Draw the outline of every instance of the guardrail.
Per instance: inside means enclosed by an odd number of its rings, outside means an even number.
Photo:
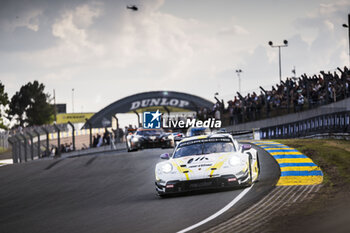
[[[350,111],[345,111],[341,112],[332,113],[313,117],[307,119],[285,124],[270,127],[260,128],[260,139],[276,139],[309,137],[318,135],[324,137],[331,136],[346,137],[350,136]]]

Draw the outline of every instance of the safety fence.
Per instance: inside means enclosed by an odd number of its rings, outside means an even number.
[[[109,128],[92,128],[92,134],[102,134],[104,133],[106,129],[109,131],[112,131],[112,128],[109,127]],[[79,130],[75,130],[74,133],[75,136],[88,135],[90,135],[90,130],[88,129],[83,129]],[[73,135],[73,131],[63,131],[65,132],[60,132],[60,138],[65,138],[74,136]],[[57,132],[52,132],[54,133],[49,133],[49,138],[50,140],[59,138]]]
[[[3,148],[7,149],[9,146],[8,140],[9,136],[9,132],[7,131],[3,131],[5,132],[0,132],[0,147]]]
[[[117,149],[118,148],[124,148],[118,134],[111,128],[92,128],[80,130],[75,130],[73,123],[68,123],[68,125],[64,124],[60,125],[55,124],[38,127],[31,127],[22,129],[8,137],[8,141],[12,147],[12,153],[13,163],[20,163],[47,157],[61,157],[61,155],[79,155],[84,153],[97,152]],[[107,136],[108,138],[108,143],[102,143],[100,148],[92,148],[95,146],[93,137],[97,134]]]
[[[318,116],[290,123],[274,126],[270,127],[260,128],[260,139],[270,139],[297,138],[309,137],[313,136],[322,135],[326,137],[331,136],[348,137],[350,134],[350,111],[346,111],[342,112],[339,112],[328,114]]]

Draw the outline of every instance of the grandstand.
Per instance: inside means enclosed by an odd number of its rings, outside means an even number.
[[[322,71],[318,75],[308,76],[304,74],[299,78],[287,78],[286,81],[273,87],[269,90],[260,87],[261,91],[259,95],[255,92],[247,94],[244,98],[239,92],[232,100],[228,101],[228,106],[225,107],[224,102],[218,100],[213,109],[208,110],[208,117],[214,117],[217,110],[221,111],[223,125],[228,126],[249,122],[287,114],[299,112],[315,108],[342,100],[350,96],[350,91],[349,87],[350,81],[350,70],[345,66],[343,69],[337,68],[338,72],[330,73],[326,73]]]

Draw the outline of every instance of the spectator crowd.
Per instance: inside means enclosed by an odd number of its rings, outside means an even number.
[[[93,145],[91,146],[96,147],[100,147],[106,145],[110,145],[111,143],[111,134],[106,128],[105,131],[102,137],[100,134],[98,134],[93,136]]]
[[[269,91],[260,86],[260,93],[253,92],[243,96],[238,91],[234,99],[227,102],[227,107],[225,107],[224,101],[220,100],[215,97],[217,101],[214,105],[212,109],[202,108],[197,112],[198,119],[204,120],[208,118],[214,118],[220,120],[227,120],[226,124],[233,125],[245,122],[257,120],[264,118],[281,115],[313,108],[341,100],[350,96],[350,70],[345,66],[343,69],[337,68],[337,71],[325,73],[321,71],[319,75],[308,76],[304,74],[299,78],[287,78],[285,82],[273,86]]]
[[[314,108],[322,105],[341,100],[350,96],[350,91],[349,87],[350,81],[350,72],[347,67],[342,70],[338,67],[339,75],[336,71],[332,73],[331,72],[325,73],[321,71],[319,75],[308,76],[304,74],[299,78],[287,78],[285,82],[272,86],[271,90],[266,90],[260,86],[261,91],[259,95],[255,92],[247,94],[244,98],[240,93],[233,99],[235,100],[228,101],[228,107],[225,109],[222,104],[215,104],[221,107],[221,112],[227,113],[229,117],[229,124],[231,125],[249,121],[261,119],[261,118],[302,111],[302,110]]]

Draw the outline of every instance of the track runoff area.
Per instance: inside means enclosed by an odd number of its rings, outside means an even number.
[[[0,168],[0,176],[8,178],[0,180],[1,190],[0,232],[134,232],[264,232],[264,228],[260,227],[270,219],[278,210],[301,201],[318,190],[322,181],[322,171],[308,158],[292,148],[274,142],[256,141],[251,144],[258,150],[261,166],[259,181],[249,188],[226,191],[197,193],[162,199],[155,195],[154,184],[154,166],[159,160],[159,155],[170,150],[152,149],[129,153],[123,152],[115,152],[54,160],[41,160],[20,164],[8,165]]]
[[[253,141],[251,143],[266,151],[270,155],[274,158],[280,169],[280,176],[275,188],[266,196],[249,208],[229,219],[219,224],[208,229],[202,228],[203,232],[233,232],[237,233],[244,232],[269,232],[269,229],[263,227],[277,212],[284,208],[303,201],[319,190],[323,179],[323,174],[320,168],[308,157],[295,149],[273,141]],[[252,186],[243,192],[218,212],[200,222],[180,231],[181,233],[191,231],[195,231],[195,229],[219,216],[232,207],[249,192]]]

